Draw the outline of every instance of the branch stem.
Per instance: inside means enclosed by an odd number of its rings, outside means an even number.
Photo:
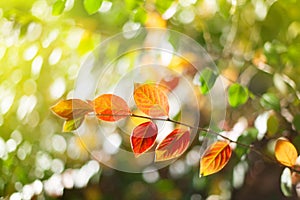
[[[253,145],[251,144],[245,144],[238,141],[233,140],[228,137],[221,134],[208,128],[204,128],[199,126],[193,126],[186,123],[185,123],[171,119],[167,117],[168,118],[153,117],[141,115],[139,115],[131,113],[132,114],[112,114],[114,115],[108,114],[96,114],[96,116],[110,116],[129,117],[136,118],[147,119],[153,121],[161,121],[170,122],[175,124],[180,125],[187,127],[191,129],[196,129],[194,130],[205,132],[222,138],[230,142],[230,143],[234,143],[242,147],[249,149],[259,155],[263,157],[271,162],[275,163],[279,164],[278,163],[276,160],[260,151]],[[300,171],[297,170],[291,167],[289,167],[291,170],[297,173],[300,173]],[[286,167],[288,166],[283,166]]]

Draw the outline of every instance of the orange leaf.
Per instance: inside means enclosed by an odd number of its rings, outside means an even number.
[[[94,109],[97,117],[102,120],[111,122],[119,120],[128,116],[131,114],[130,110],[127,104],[121,97],[111,94],[103,94],[95,99],[94,102]]]
[[[130,138],[131,144],[132,149],[136,157],[149,150],[155,143],[156,138],[158,133],[158,129],[156,125],[156,124],[151,121],[149,121],[139,125],[135,128],[134,129]]]
[[[279,138],[276,142],[275,149],[275,156],[278,161],[279,162],[284,165],[288,167],[292,167],[295,165],[297,157],[297,151],[293,144],[288,141],[287,139],[282,137],[283,138]]]
[[[218,141],[209,146],[209,147],[205,152],[201,159],[200,164],[200,176],[205,176],[216,173],[217,172],[221,170],[228,162],[231,156],[232,152],[232,151],[229,145],[229,142],[225,141]]]
[[[62,118],[69,120],[76,118],[81,117],[88,113],[93,111],[93,109],[91,105],[79,99],[71,99],[67,100],[62,100],[58,102],[58,103],[51,107],[51,110],[57,115]]]
[[[188,146],[190,141],[190,132],[187,130],[179,129],[175,129],[162,141],[160,143],[157,147],[155,153],[155,161],[163,161],[178,157],[184,153]]]
[[[144,84],[142,85],[137,87],[134,92],[134,99],[138,108],[143,112],[148,115],[152,117],[167,116],[168,116],[169,111],[169,107],[168,98],[166,94],[162,88],[160,86],[152,84]]]

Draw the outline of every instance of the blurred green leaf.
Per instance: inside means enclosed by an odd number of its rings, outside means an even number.
[[[138,7],[138,6],[143,4],[145,2],[142,0],[125,0],[125,4],[127,9],[132,10],[133,10]]]
[[[173,0],[163,0],[165,1],[160,0],[156,0],[155,3],[156,8],[159,13],[162,14],[170,7],[173,2]]]
[[[66,0],[58,0],[53,4],[52,11],[52,15],[56,16],[61,14],[65,8],[65,6]]]
[[[260,103],[264,108],[268,109],[272,109],[276,111],[280,111],[280,103],[279,99],[274,95],[276,94],[270,93],[266,93],[261,97],[260,102]]]
[[[249,128],[239,137],[237,141],[244,144],[249,145],[253,143],[256,139],[258,134],[258,130],[254,128]],[[241,159],[242,157],[250,151],[250,149],[237,145],[236,150],[235,148],[235,152],[237,156],[237,157]]]
[[[133,21],[135,22],[139,22],[143,24],[144,24],[147,18],[147,13],[145,9],[141,7],[137,8],[135,11],[134,9],[133,16]]]
[[[103,0],[84,0],[84,7],[87,12],[87,13],[91,15],[94,14],[98,11],[101,6]]]
[[[232,5],[226,0],[218,0],[218,1],[220,12],[221,13],[223,17],[227,19],[230,15],[230,10]]]
[[[78,118],[72,119],[65,121],[64,125],[63,126],[63,132],[70,132],[75,130],[79,128],[82,123],[84,119],[84,117],[80,117]]]
[[[276,116],[274,115],[270,115],[270,116],[267,121],[267,128],[268,134],[269,136],[273,136],[278,130],[279,126],[279,122]]]
[[[235,83],[231,85],[228,90],[228,99],[230,106],[235,107],[237,107],[246,103],[249,97],[248,93],[248,89],[240,84]]]
[[[297,131],[300,131],[300,114],[298,114],[294,116],[293,123],[294,126]]]
[[[205,69],[201,72],[199,79],[200,86],[200,90],[203,95],[207,94],[213,86],[217,78],[217,76],[211,69],[207,68]]]

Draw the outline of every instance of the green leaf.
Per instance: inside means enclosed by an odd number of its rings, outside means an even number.
[[[66,0],[58,0],[53,4],[52,11],[52,15],[56,16],[61,14],[65,8],[65,6]]]
[[[235,83],[230,86],[228,92],[228,99],[230,106],[235,107],[237,107],[246,103],[249,97],[248,89],[243,86],[239,84]]]
[[[63,132],[70,132],[75,130],[79,128],[79,127],[82,123],[84,119],[84,117],[80,117],[80,118],[71,119],[66,121],[65,122],[63,126]]]
[[[170,7],[173,2],[173,0],[163,0],[165,1],[160,0],[156,0],[155,3],[156,8],[160,14],[162,14]]]
[[[226,0],[218,0],[219,10],[220,14],[226,19],[228,19],[228,18],[230,15],[230,10],[232,5]]]
[[[253,143],[256,139],[258,134],[258,130],[254,128],[250,128],[244,132],[238,139],[237,141],[244,144],[249,145]],[[235,150],[236,155],[241,159],[242,157],[250,151],[250,149],[243,147],[239,145],[238,144]]]
[[[297,131],[300,131],[300,114],[299,114],[295,116],[294,115],[293,124],[294,126]]]
[[[217,76],[211,69],[207,68],[205,69],[201,72],[200,78],[199,76],[200,90],[203,95],[204,93],[204,95],[208,93],[213,86],[217,78]]]
[[[279,126],[279,122],[276,116],[274,115],[272,115],[268,118],[267,123],[268,136],[273,136],[278,130]]]
[[[143,24],[144,24],[147,18],[147,13],[144,8],[140,7],[141,8],[136,8],[138,9],[134,10],[133,15],[133,21],[135,22],[139,22]]]
[[[84,0],[84,7],[88,14],[91,15],[96,13],[99,9],[102,3],[102,0]]]
[[[260,102],[260,103],[264,108],[268,109],[272,109],[276,111],[280,111],[280,102],[278,98],[272,93],[266,93],[261,97]]]
[[[139,6],[141,6],[145,3],[144,2],[143,0],[124,0],[126,8],[126,9],[130,10],[134,10],[135,9]]]

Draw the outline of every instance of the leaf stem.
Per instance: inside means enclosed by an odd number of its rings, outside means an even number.
[[[199,126],[194,126],[178,121],[168,118],[151,117],[149,116],[139,115],[131,113],[132,114],[112,114],[114,115],[108,114],[94,114],[97,116],[110,116],[129,117],[147,119],[153,121],[161,121],[170,122],[175,124],[180,125],[187,127],[191,129],[196,129],[197,131],[201,131],[218,136],[230,142],[230,143],[234,143],[242,147],[249,149],[259,155],[263,157],[271,162],[276,163],[280,165],[276,160],[260,151],[252,144],[245,144],[238,141],[233,140],[228,137],[214,131],[208,128],[204,128]],[[300,171],[295,169],[292,167],[287,167],[289,168],[293,171],[297,173],[300,173]],[[283,166],[286,167],[288,166]]]
[[[205,132],[211,134],[221,137],[226,140],[232,143],[236,143],[236,144],[246,148],[248,148],[259,154],[263,154],[257,150],[253,148],[253,145],[249,145],[236,141],[233,140],[229,138],[208,128],[198,127],[200,126],[194,126],[181,122],[173,120],[169,118],[162,118],[139,115],[131,113],[132,114],[119,115],[121,114],[115,114],[112,116],[126,117],[130,117],[146,119],[154,121],[163,121],[170,122],[175,124],[180,125],[187,127],[191,129],[196,129],[196,130]],[[113,115],[107,114],[96,114],[96,116],[111,116]]]

